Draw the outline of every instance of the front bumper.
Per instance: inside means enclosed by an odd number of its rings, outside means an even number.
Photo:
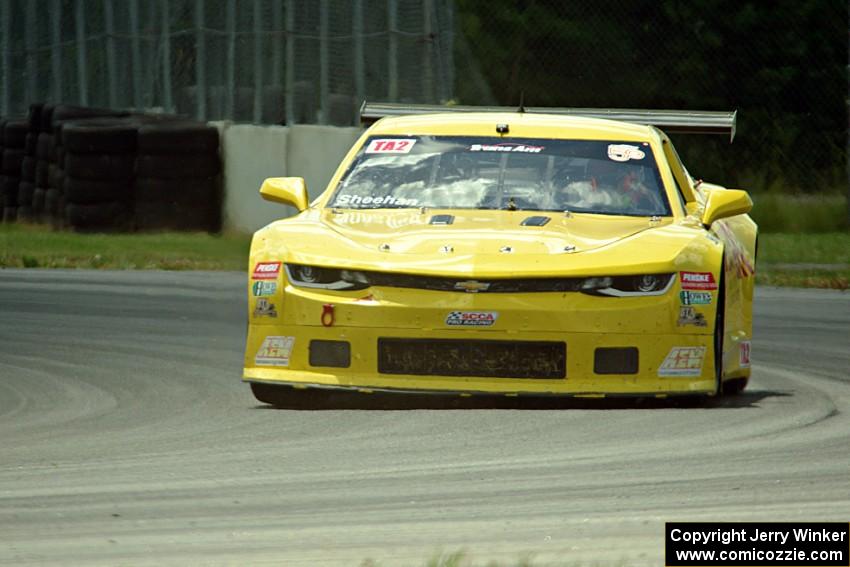
[[[357,327],[335,326],[328,327],[276,324],[272,325],[250,325],[249,330],[243,379],[248,382],[276,383],[299,386],[347,388],[365,391],[414,391],[418,392],[520,395],[573,395],[588,396],[611,395],[710,394],[715,390],[712,334],[698,334],[494,331],[431,329],[401,329],[397,327]],[[379,342],[381,338],[456,341],[473,341],[560,343],[564,344],[563,376],[542,379],[486,376],[399,374],[380,371]],[[599,373],[596,349],[636,347],[638,354],[635,372],[626,374]],[[311,341],[338,341],[350,344],[350,361],[347,367],[327,367],[310,360]],[[670,358],[683,352],[690,354],[690,360]],[[446,342],[446,356],[451,356],[452,342]],[[269,356],[269,344],[280,347]]]

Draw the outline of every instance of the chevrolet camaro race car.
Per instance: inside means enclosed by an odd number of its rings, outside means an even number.
[[[259,190],[265,199],[294,206],[299,214],[274,222],[255,233],[250,250],[249,319],[243,378],[260,401],[282,405],[313,392],[343,389],[362,392],[393,391],[462,394],[608,396],[718,395],[743,390],[749,377],[757,226],[746,214],[753,205],[747,193],[693,180],[664,131],[734,134],[735,113],[705,112],[443,107],[366,104],[361,111],[363,122],[372,124],[346,155],[323,194],[309,204],[303,178],[271,178]]]

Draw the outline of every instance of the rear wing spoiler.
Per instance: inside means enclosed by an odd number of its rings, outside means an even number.
[[[737,111],[690,111],[668,110],[572,108],[539,107],[527,107],[521,110],[526,113],[576,116],[606,119],[654,126],[668,133],[729,135],[731,143],[735,136]],[[362,125],[369,126],[384,117],[461,112],[495,112],[508,113],[521,112],[516,107],[484,106],[469,106],[457,105],[451,106],[390,103],[370,103],[364,101],[360,109],[360,120]]]

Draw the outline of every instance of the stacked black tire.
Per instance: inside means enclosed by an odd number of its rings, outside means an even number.
[[[13,222],[18,218],[20,210],[20,191],[23,160],[26,154],[26,142],[29,126],[27,120],[10,120],[3,123],[2,128],[2,162],[0,166],[0,197],[2,201],[3,213],[2,217],[4,222]],[[31,201],[31,191],[27,197]]]
[[[50,155],[52,167],[48,173],[56,204],[53,212],[54,225],[67,225],[79,230],[118,230],[130,228],[132,184],[135,154],[135,122],[128,121],[126,112],[107,109],[61,105],[52,110],[49,128],[51,135]],[[115,134],[116,125],[123,134]],[[99,168],[103,162],[107,164],[104,169]]]
[[[160,122],[142,125],[138,132],[138,151],[135,193],[135,223],[138,230],[161,230],[172,229],[217,232],[221,227],[221,196],[219,144],[218,129],[201,123],[187,122]]]
[[[134,183],[138,124],[135,120],[127,118],[96,118],[87,120],[64,123],[61,128],[63,163],[62,172],[63,176],[66,220],[71,227],[78,230],[124,230],[132,228],[133,208],[133,187]]]

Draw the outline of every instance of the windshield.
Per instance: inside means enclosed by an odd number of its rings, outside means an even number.
[[[670,209],[649,143],[633,142],[481,137],[431,136],[384,137],[370,137],[344,176],[329,203],[329,207],[362,209],[423,207],[447,209],[491,209],[582,212],[634,216],[669,216]]]

